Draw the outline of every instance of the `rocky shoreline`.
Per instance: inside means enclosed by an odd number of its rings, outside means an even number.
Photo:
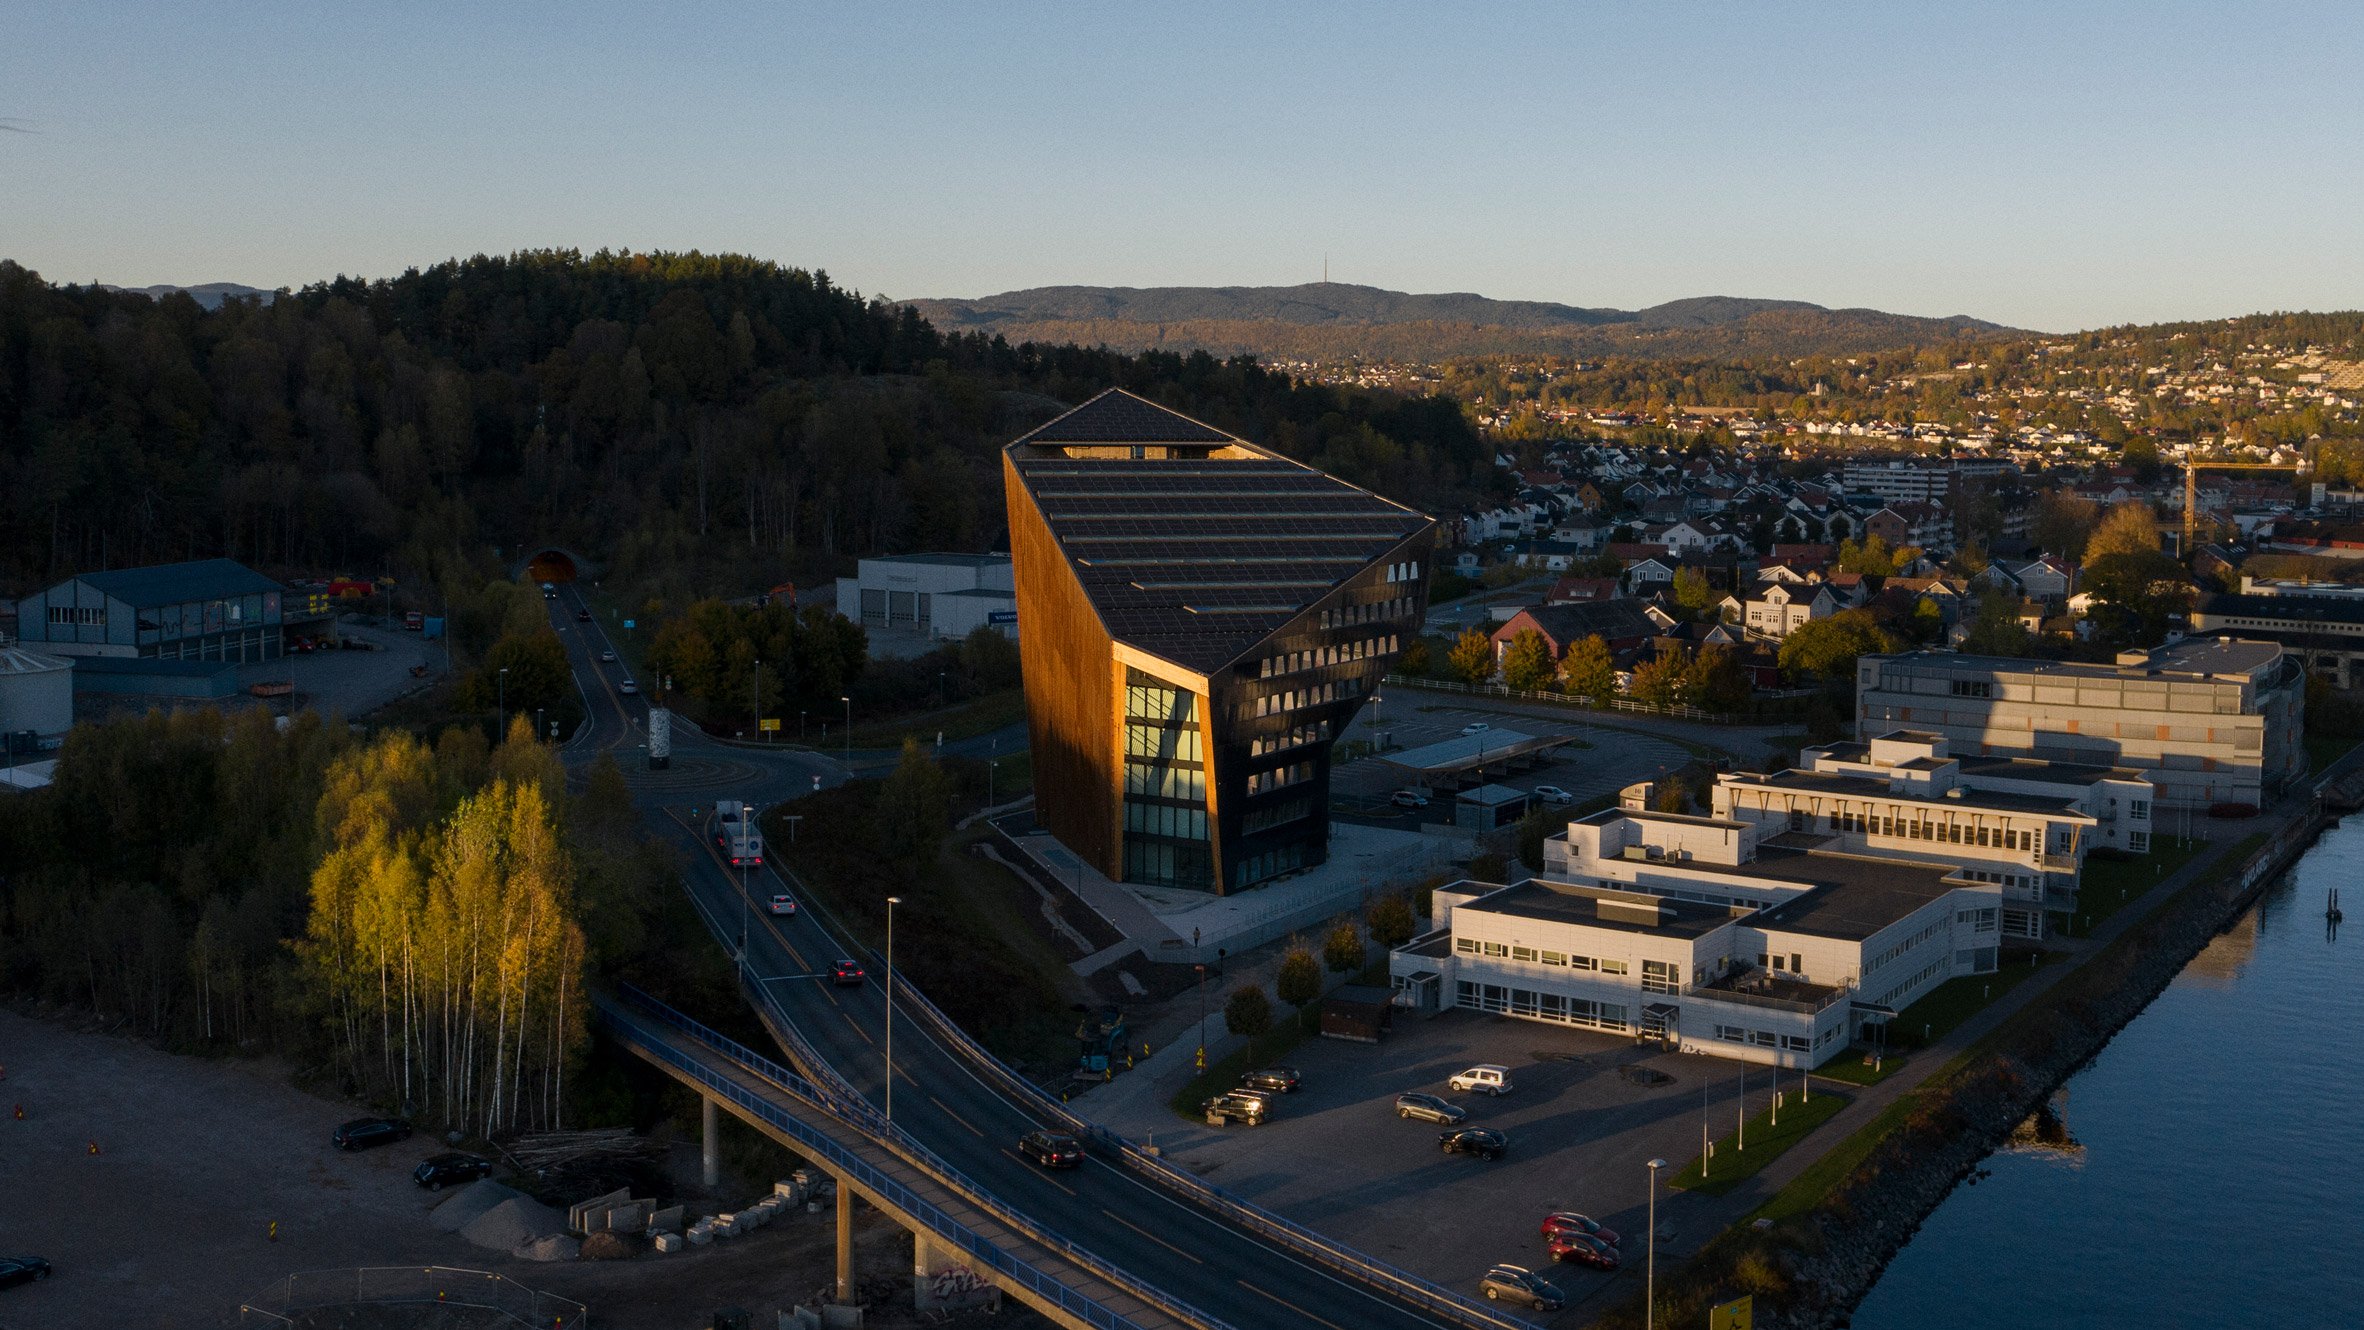
[[[2045,994],[2041,1003],[2002,1028],[2003,1045],[1932,1092],[1805,1224],[1805,1231],[1784,1234],[1779,1259],[1786,1296],[1758,1297],[1756,1324],[1786,1330],[1829,1330],[1844,1326],[1889,1263],[1958,1184],[1977,1175],[1981,1162],[2144,1009],[2208,943],[2247,910],[2265,886],[2286,870],[2338,816],[2320,801],[2240,862],[2192,884]]]

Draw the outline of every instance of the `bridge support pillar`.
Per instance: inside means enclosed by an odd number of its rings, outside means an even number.
[[[1001,1299],[1000,1290],[984,1280],[964,1253],[944,1244],[926,1229],[914,1231],[914,1308],[920,1312],[952,1311],[983,1304],[998,1309]]]
[[[835,1271],[836,1299],[841,1304],[852,1304],[855,1298],[853,1272],[853,1188],[840,1178],[836,1187]]]
[[[719,1114],[717,1101],[709,1096],[702,1098],[702,1179],[705,1187],[712,1188],[719,1186]]]

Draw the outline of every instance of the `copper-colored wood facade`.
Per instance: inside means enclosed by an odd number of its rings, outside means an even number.
[[[1010,459],[1004,454],[1005,503],[1010,533],[1037,821],[1071,850],[1111,880],[1122,877],[1121,820],[1122,671],[1115,665],[1114,645]]]
[[[1388,550],[1223,668],[1203,676],[1117,649],[1008,453],[1001,461],[1026,684],[1026,731],[1033,748],[1035,820],[1102,875],[1125,880],[1125,672],[1137,668],[1195,696],[1206,782],[1210,871],[1200,887],[1221,894],[1326,860],[1329,849],[1329,778],[1336,739],[1385,677],[1397,651],[1415,639],[1425,610],[1425,572],[1436,539],[1433,524]],[[1353,645],[1391,636],[1398,648],[1262,679],[1262,660],[1275,654]],[[1273,754],[1254,754],[1255,739],[1320,722],[1330,726],[1327,739]],[[1308,798],[1311,815],[1285,826],[1248,833],[1248,817],[1286,798]],[[1337,698],[1265,717],[1254,712],[1258,697],[1338,686]],[[1312,763],[1312,778],[1277,791],[1247,794],[1253,774],[1293,763]],[[1326,611],[1377,604],[1403,605],[1388,620],[1323,626]],[[1287,866],[1241,880],[1241,868],[1268,864],[1275,849]],[[1410,579],[1390,582],[1389,568],[1419,569]]]

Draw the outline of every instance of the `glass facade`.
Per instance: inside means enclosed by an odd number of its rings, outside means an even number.
[[[1207,889],[1213,884],[1206,796],[1205,754],[1200,725],[1202,710],[1199,696],[1135,669],[1128,669],[1125,692],[1124,780],[1124,874],[1126,881]]]

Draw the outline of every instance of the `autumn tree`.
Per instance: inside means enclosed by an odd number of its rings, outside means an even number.
[[[949,786],[941,767],[915,737],[905,737],[899,761],[881,787],[877,802],[881,838],[889,850],[923,866],[933,864],[944,836],[949,832]]]
[[[1687,667],[1683,690],[1696,706],[1712,711],[1730,713],[1746,710],[1755,691],[1733,648],[1718,644],[1703,648]]]
[[[1367,914],[1366,927],[1373,941],[1386,948],[1392,949],[1410,941],[1416,932],[1417,924],[1410,901],[1401,892],[1390,892],[1373,902]]]
[[[1249,984],[1236,988],[1226,1001],[1224,1012],[1225,1025],[1229,1032],[1253,1040],[1268,1032],[1272,1026],[1273,1012],[1270,1000],[1260,986]]]
[[[1329,930],[1324,940],[1323,959],[1328,969],[1334,972],[1352,972],[1361,969],[1366,960],[1366,951],[1360,930],[1350,917],[1341,920]]]
[[[1300,942],[1294,942],[1282,958],[1276,976],[1276,990],[1280,999],[1293,1007],[1301,1007],[1319,996],[1322,984],[1320,967],[1312,952]]]
[[[2089,615],[2103,641],[2120,646],[2154,645],[2162,641],[2174,615],[2188,608],[2194,588],[2180,563],[2155,549],[2108,553],[2086,562],[2081,574],[2082,588],[2093,598]]]
[[[2051,490],[2039,497],[2030,520],[2029,538],[2047,554],[2067,556],[2084,549],[2100,518],[2100,511],[2097,505],[2068,490]]]
[[[1607,642],[1599,634],[1589,634],[1571,644],[1558,665],[1561,691],[1589,699],[1595,706],[1605,706],[1617,691],[1616,669]]]
[[[2139,556],[2159,552],[2160,538],[2156,513],[2145,503],[2134,501],[2114,506],[2094,530],[2085,547],[2083,561],[2088,567],[2113,555]]]
[[[1693,620],[1710,618],[1719,597],[1703,570],[1692,566],[1685,566],[1677,570],[1671,588],[1675,603]]]
[[[1966,653],[2007,657],[2025,657],[2030,647],[2030,636],[2019,616],[2019,602],[2008,592],[1996,589],[1980,596],[1972,613],[1965,621],[1965,630],[1959,647]]]
[[[1472,684],[1481,683],[1492,676],[1495,664],[1493,644],[1489,636],[1476,628],[1469,628],[1461,632],[1448,654],[1448,665],[1462,681]]]
[[[1901,649],[1902,642],[1865,610],[1853,609],[1797,626],[1784,638],[1777,658],[1782,669],[1795,674],[1816,675],[1833,682],[1851,681],[1856,660],[1860,655],[1889,653]]]
[[[1922,550],[1913,546],[1892,546],[1878,533],[1868,533],[1860,542],[1853,540],[1841,541],[1836,565],[1841,571],[1857,573],[1866,576],[1892,576],[1922,556]]]
[[[1679,644],[1662,641],[1652,658],[1636,667],[1628,693],[1634,700],[1658,707],[1669,707],[1688,703],[1687,678],[1691,663],[1690,652]]]
[[[1553,679],[1556,669],[1549,644],[1541,632],[1533,628],[1524,628],[1515,634],[1503,653],[1501,670],[1504,683],[1514,690],[1532,690],[1546,688]]]

